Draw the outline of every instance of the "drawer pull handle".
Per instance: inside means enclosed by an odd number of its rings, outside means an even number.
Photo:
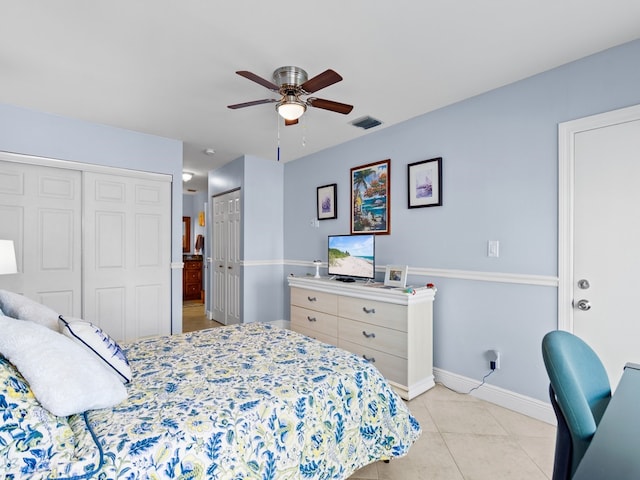
[[[318,320],[314,317],[312,317],[308,316],[307,318],[309,322],[315,322]]]
[[[309,297],[308,295],[307,299],[308,297],[308,301],[313,302],[317,301],[316,297]]]
[[[365,313],[370,314],[375,314],[375,308],[368,309],[365,307],[362,308],[362,309]]]
[[[363,358],[367,361],[371,363],[375,363],[375,357],[367,357],[367,355],[365,354],[363,354]]]
[[[375,334],[374,332],[370,333],[365,332],[367,331],[362,331],[362,334],[367,338],[375,338]]]

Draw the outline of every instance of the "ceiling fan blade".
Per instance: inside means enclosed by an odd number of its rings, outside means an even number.
[[[257,83],[265,87],[270,90],[278,92],[279,87],[275,84],[251,72],[247,71],[236,71],[236,75],[237,74]]]
[[[313,107],[327,110],[343,114],[349,114],[352,110],[354,106],[337,102],[329,100],[321,99],[312,97],[312,98],[307,99],[307,104]]]
[[[301,87],[304,91],[308,93],[312,93],[331,85],[341,81],[343,79],[336,71],[329,69],[308,80],[301,85]]]
[[[251,101],[238,104],[228,105],[228,108],[233,109],[237,109],[251,106],[269,103],[273,103],[279,101],[275,99],[263,99],[261,100]]]
[[[299,123],[298,119],[290,120],[285,119],[285,126],[289,126],[294,125]]]

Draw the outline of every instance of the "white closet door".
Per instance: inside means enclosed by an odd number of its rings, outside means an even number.
[[[83,283],[84,317],[98,325],[116,339],[126,341],[145,336],[170,333],[171,295],[170,284],[171,196],[171,183],[124,176],[88,172],[84,174],[84,246]]]
[[[241,209],[240,189],[212,198],[213,212],[213,242],[212,295],[213,319],[226,325],[241,323],[240,307],[241,285],[241,266],[240,243]]]
[[[241,211],[240,190],[228,193],[229,197],[226,202],[227,214],[227,236],[226,240],[227,252],[227,268],[226,272],[227,294],[227,307],[226,324],[236,324],[241,323],[241,252]]]
[[[14,240],[19,274],[0,275],[0,288],[19,293],[44,304],[63,314],[77,316],[81,315],[81,172],[59,168],[0,161],[0,239]]]
[[[221,323],[226,325],[226,312],[225,283],[226,265],[225,240],[226,221],[224,196],[212,197],[212,214],[213,218],[212,227],[213,238],[212,245],[212,279],[211,283],[212,287],[212,293],[211,298],[213,319]]]

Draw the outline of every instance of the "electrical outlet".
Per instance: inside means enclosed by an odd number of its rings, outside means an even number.
[[[493,370],[499,370],[501,367],[501,354],[499,350],[490,350],[488,353],[490,364],[490,369]]]

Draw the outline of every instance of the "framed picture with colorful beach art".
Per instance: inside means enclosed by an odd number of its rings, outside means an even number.
[[[442,206],[442,157],[416,162],[408,165],[408,208],[417,208],[437,206]]]
[[[333,219],[337,218],[337,207],[336,203],[337,191],[337,184],[331,184],[317,187],[317,219],[320,220]]]
[[[351,168],[351,234],[365,233],[390,234],[390,217],[391,213],[390,198],[390,159]]]

